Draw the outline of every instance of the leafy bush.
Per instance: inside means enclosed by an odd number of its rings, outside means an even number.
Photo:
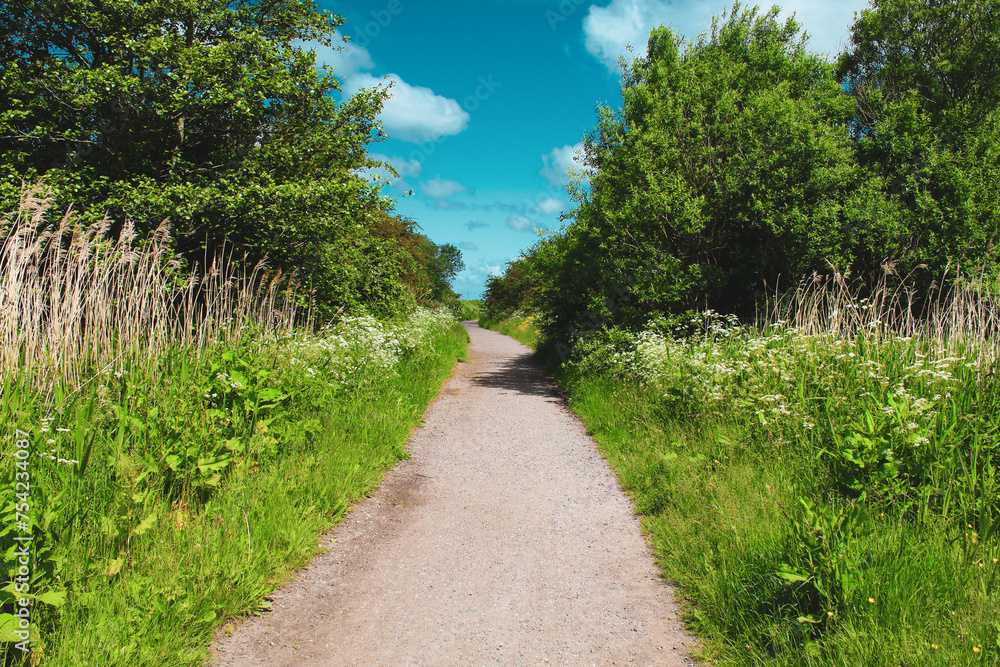
[[[653,313],[678,312],[708,304],[723,312],[753,312],[758,293],[781,276],[799,275],[852,259],[852,249],[844,242],[853,219],[867,215],[864,177],[855,164],[846,130],[853,104],[836,83],[832,66],[807,50],[798,24],[792,19],[779,23],[777,7],[763,14],[736,6],[713,25],[711,32],[692,45],[665,27],[651,32],[646,56],[628,64],[623,79],[621,112],[602,107],[597,128],[585,140],[584,157],[589,173],[589,186],[581,184],[574,192],[578,205],[573,222],[561,236],[544,244],[527,260],[538,266],[527,272],[546,275],[534,283],[539,307],[550,316],[552,330],[560,336],[592,319],[639,327]]]
[[[380,86],[341,100],[338,78],[317,62],[313,46],[334,46],[342,19],[307,1],[280,0],[263,4],[241,0],[194,0],[188,3],[74,0],[43,2],[16,0],[4,3],[0,31],[9,37],[0,44],[0,57],[5,64],[0,83],[0,206],[15,210],[24,183],[44,181],[58,210],[73,206],[84,225],[110,223],[113,233],[132,225],[142,238],[170,220],[174,250],[192,264],[225,243],[238,247],[229,260],[246,263],[248,271],[263,260],[304,282],[312,294],[317,315],[325,320],[339,311],[392,317],[427,299],[438,302],[449,295],[449,263],[440,259],[454,247],[434,245],[415,231],[412,223],[391,216],[392,201],[359,174],[380,164],[368,157],[367,147],[384,136],[376,117],[388,92]]]
[[[932,277],[942,274],[948,266],[970,275],[985,273],[992,279],[997,272],[997,254],[994,241],[998,225],[1000,172],[995,166],[1000,158],[1000,65],[1000,1],[921,3],[902,0],[873,0],[870,8],[860,13],[851,29],[849,47],[839,56],[837,76],[856,106],[851,131],[858,162],[870,174],[887,206],[883,228],[855,228],[855,235],[866,239],[861,246],[875,262],[891,259],[903,273],[921,264],[930,265]]]
[[[565,229],[532,247],[487,286],[486,310],[499,320],[518,309],[538,312],[546,339],[568,349],[581,333],[615,325],[639,331],[650,318],[707,309],[748,318],[790,278],[815,273],[821,278],[839,272],[870,276],[885,270],[906,274],[925,296],[936,278],[979,275],[984,285],[996,284],[1000,170],[995,168],[1000,147],[1000,75],[997,70],[999,3],[948,2],[932,5],[906,0],[877,0],[853,25],[850,45],[835,68],[822,56],[812,53],[794,18],[779,22],[777,6],[766,12],[733,5],[694,43],[663,27],[651,31],[645,55],[624,64],[621,110],[600,107],[597,126],[584,140],[583,171],[570,191],[578,206]],[[955,34],[967,36],[956,46]]]
[[[464,321],[473,320],[477,320],[481,317],[483,302],[480,300],[472,300],[465,299],[461,300],[460,299],[461,311],[459,318]]]

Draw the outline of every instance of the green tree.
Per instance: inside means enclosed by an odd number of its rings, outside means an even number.
[[[851,29],[851,45],[838,61],[838,76],[857,104],[852,127],[860,162],[869,171],[893,210],[894,226],[870,245],[884,248],[885,256],[909,268],[926,262],[936,278],[950,262],[969,272],[996,271],[997,257],[996,236],[1000,219],[1000,24],[1000,0],[873,0],[871,8],[860,13]]]
[[[434,278],[436,294],[442,297],[447,293],[451,293],[450,285],[460,271],[465,269],[461,251],[455,246],[451,244],[443,244],[436,247],[432,255],[430,268]]]
[[[239,244],[255,260],[266,255],[275,263],[309,278],[325,308],[373,306],[377,311],[389,308],[390,286],[372,268],[377,249],[369,230],[389,203],[356,173],[371,164],[365,146],[383,137],[376,117],[387,91],[374,88],[337,104],[338,81],[330,72],[317,72],[314,52],[302,45],[310,43],[333,45],[341,18],[318,10],[313,0],[6,0],[0,19],[0,190],[9,207],[21,181],[44,178],[64,206],[73,203],[91,219],[108,213],[119,225],[127,215],[143,230],[169,217],[181,250],[197,257],[201,248],[227,239]]]
[[[453,308],[458,308],[458,294],[453,291],[451,285],[458,273],[466,268],[460,250],[452,244],[432,245],[429,255],[428,270],[432,285],[432,291],[431,298],[435,301],[446,303]]]
[[[656,312],[682,311],[707,305],[720,309],[752,313],[757,297],[781,280],[791,285],[809,271],[851,261],[850,230],[871,216],[846,129],[854,105],[838,86],[831,64],[806,50],[806,41],[794,19],[779,21],[776,7],[765,13],[735,5],[699,41],[690,44],[668,28],[656,28],[649,37],[647,55],[625,66],[622,111],[601,108],[598,127],[585,139],[585,162],[592,176],[573,193],[579,207],[564,236],[541,246],[533,261],[556,275],[542,297],[557,332],[611,323],[640,324]]]
[[[483,300],[483,312],[491,319],[502,320],[517,310],[528,310],[533,308],[536,286],[540,278],[532,269],[536,268],[533,264],[537,247],[522,254],[518,259],[508,263],[502,276],[492,276],[487,279]]]

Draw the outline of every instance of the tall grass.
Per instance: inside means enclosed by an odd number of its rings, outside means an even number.
[[[815,274],[792,291],[774,298],[765,310],[764,325],[781,324],[803,334],[825,334],[847,339],[873,335],[882,340],[894,338],[918,339],[948,353],[971,355],[981,362],[993,363],[998,347],[995,336],[1000,330],[1000,310],[994,296],[980,289],[978,282],[959,275],[933,283],[928,293],[920,294],[886,266],[886,271],[873,286],[850,282],[842,273]]]
[[[516,311],[509,316],[502,320],[486,318],[481,319],[479,323],[481,327],[509,336],[532,349],[536,349],[539,342],[540,333],[535,316],[521,311]]]
[[[710,312],[691,317],[653,320],[642,332],[603,331],[579,343],[558,376],[640,510],[666,576],[680,583],[692,627],[706,639],[707,655],[722,665],[1000,665],[1000,589],[1000,388],[996,376],[995,303],[966,284],[920,299],[888,276],[862,299],[841,276],[809,282],[769,307],[766,320],[751,326]]]
[[[0,647],[8,663],[75,665],[197,664],[203,661],[214,629],[227,618],[266,607],[265,595],[317,550],[317,537],[406,453],[403,443],[465,346],[468,337],[453,316],[442,310],[418,309],[399,322],[382,322],[370,317],[345,317],[315,332],[306,298],[288,277],[266,272],[262,265],[243,271],[226,250],[189,269],[174,261],[165,225],[144,240],[128,225],[112,239],[107,224],[81,229],[71,212],[50,223],[51,202],[36,188],[25,192],[19,211],[5,218],[7,236],[0,255],[1,364],[0,425],[5,456],[0,461],[0,547],[8,557],[0,586]],[[10,632],[20,597],[31,602],[31,655],[17,650]],[[30,589],[15,596],[15,536],[31,535]],[[17,475],[30,477],[29,510],[18,509]],[[20,468],[15,465],[15,440],[26,444],[29,455]],[[27,513],[27,527],[14,522],[16,512]]]
[[[247,271],[225,247],[187,271],[171,251],[169,228],[165,222],[147,238],[139,238],[130,220],[112,239],[109,220],[85,228],[68,209],[58,221],[52,221],[52,202],[40,185],[24,191],[18,212],[6,216],[1,226],[7,235],[0,250],[0,373],[8,377],[16,373],[29,374],[36,389],[57,381],[76,386],[100,369],[119,369],[126,364],[156,359],[174,345],[197,350],[243,338],[251,328],[258,335],[277,336],[290,332],[298,319],[310,313],[299,313],[300,304],[309,302],[288,276],[266,270],[262,263]]]
[[[40,626],[37,645],[46,665],[204,665],[212,635],[221,627],[232,631],[234,616],[267,613],[269,594],[328,544],[317,539],[378,483],[385,471],[407,456],[404,442],[466,347],[466,333],[446,314],[420,311],[407,322],[396,325],[350,322],[315,336],[300,334],[245,357],[236,352],[231,363],[215,354],[208,369],[223,362],[228,379],[220,379],[209,393],[229,392],[225,403],[208,403],[227,413],[214,424],[198,419],[188,426],[187,408],[206,404],[199,381],[182,391],[187,400],[171,402],[169,384],[142,388],[153,395],[152,407],[135,394],[127,399],[128,413],[144,419],[154,407],[179,407],[177,417],[166,416],[160,427],[166,434],[130,431],[153,441],[146,448],[137,442],[119,453],[114,450],[114,438],[94,446],[114,455],[114,466],[90,471],[83,481],[82,497],[90,510],[74,524],[79,539],[59,543],[67,601]],[[143,464],[149,452],[181,457],[198,439],[213,443],[197,453],[204,463],[216,451],[223,453],[211,466],[228,461],[217,483],[194,468],[196,486],[189,493],[163,494],[165,477],[180,474],[163,464],[152,471]],[[278,388],[286,397],[235,430],[226,430],[225,419],[241,422],[241,398],[268,388]],[[184,430],[184,448],[171,448],[169,433]],[[271,372],[262,388],[254,376],[260,371]],[[233,389],[231,379],[248,380],[244,388]]]

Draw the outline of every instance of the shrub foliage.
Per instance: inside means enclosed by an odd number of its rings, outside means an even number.
[[[711,30],[692,43],[664,26],[652,31],[645,56],[623,63],[621,110],[600,107],[596,128],[585,138],[582,159],[586,167],[571,192],[578,206],[561,232],[542,240],[489,286],[486,301],[496,317],[519,309],[541,311],[544,332],[561,341],[573,340],[576,331],[612,324],[638,329],[652,316],[708,308],[751,316],[763,298],[813,272],[876,275],[891,267],[901,274],[926,269],[912,284],[929,288],[930,278],[958,267],[966,275],[995,276],[1000,136],[997,75],[999,3],[883,1],[861,13],[852,28],[850,46],[834,65],[807,49],[807,40],[794,18],[780,21],[778,7],[765,12],[736,5],[713,22]]]
[[[0,15],[0,62],[0,204],[14,211],[23,184],[44,178],[60,210],[72,204],[88,223],[108,217],[119,228],[129,220],[144,234],[170,219],[178,251],[192,259],[228,240],[246,250],[251,265],[265,257],[280,268],[297,271],[314,292],[321,315],[344,309],[394,314],[423,295],[400,276],[423,270],[438,291],[435,257],[409,223],[384,224],[392,203],[358,173],[377,164],[366,154],[368,145],[384,137],[376,117],[388,92],[381,86],[339,101],[339,81],[317,61],[311,45],[333,46],[342,20],[308,1],[175,0],[11,0]]]

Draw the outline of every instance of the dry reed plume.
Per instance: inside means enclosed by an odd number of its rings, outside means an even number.
[[[962,355],[982,363],[991,363],[1000,356],[996,335],[1000,328],[1000,316],[996,300],[983,290],[977,282],[965,280],[960,276],[934,284],[926,298],[920,299],[904,278],[900,278],[891,266],[886,266],[881,278],[871,290],[861,283],[853,284],[837,270],[830,276],[814,274],[811,279],[804,280],[796,289],[776,298],[770,305],[767,315],[770,322],[781,322],[809,334],[829,333],[850,339],[860,334],[872,334],[881,339],[892,336],[913,338],[930,343],[937,349],[950,355]]]
[[[43,390],[60,381],[76,387],[103,370],[153,360],[170,347],[183,346],[200,351],[209,345],[235,339],[250,331],[271,336],[289,332],[297,321],[300,297],[294,282],[279,271],[269,273],[261,262],[251,270],[239,269],[231,250],[221,249],[202,265],[185,272],[171,251],[167,222],[142,240],[129,220],[116,239],[110,237],[108,220],[85,228],[70,209],[55,223],[49,221],[53,203],[41,185],[24,190],[18,212],[6,215],[0,226],[5,236],[0,252],[0,362],[4,378],[26,377],[35,388]]]

